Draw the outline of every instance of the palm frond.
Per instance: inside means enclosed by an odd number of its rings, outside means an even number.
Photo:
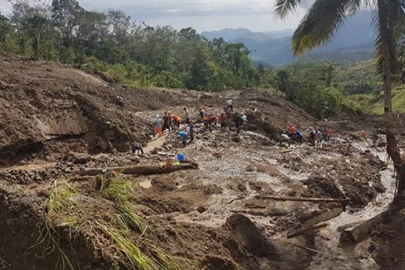
[[[398,0],[394,1],[386,0],[384,4],[384,9],[376,11],[373,18],[372,22],[372,26],[375,33],[376,39],[376,46],[377,54],[376,52],[377,63],[376,70],[378,74],[382,74],[383,70],[382,65],[383,60],[381,51],[382,49],[381,24],[380,26],[379,15],[387,16],[389,25],[385,26],[388,29],[390,38],[390,56],[391,72],[395,74],[399,72],[399,64],[397,60],[396,53],[398,47],[402,42],[404,38],[405,9],[405,0]]]
[[[297,10],[300,5],[302,1],[303,0],[276,0],[275,7],[275,15],[281,18],[285,18],[291,11]]]
[[[292,40],[293,53],[296,55],[301,55],[306,51],[327,43],[332,39],[336,32],[343,24],[348,16],[350,16],[360,9],[362,0],[316,0],[301,22],[294,34]]]

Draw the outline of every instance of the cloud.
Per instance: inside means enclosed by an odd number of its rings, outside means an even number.
[[[263,1],[255,0],[251,1],[213,0],[188,0],[166,1],[159,0],[145,1],[141,1],[137,0],[133,1],[128,0],[114,1],[105,1],[81,0],[80,3],[85,7],[96,10],[105,9],[120,9],[139,16],[151,18],[165,16],[202,16],[209,17],[232,14],[236,16],[246,14],[262,14],[264,13],[271,14],[273,5],[271,1]]]
[[[252,30],[258,31],[279,30],[287,28],[295,28],[302,16],[302,12],[291,16],[287,20],[281,21],[274,18],[273,12],[274,0],[185,0],[150,0],[146,1],[142,0],[78,0],[81,5],[88,10],[101,11],[106,11],[110,9],[123,11],[137,21],[143,21],[150,25],[170,25],[176,28],[193,27],[199,31],[210,30],[218,30],[224,28],[248,28]],[[0,0],[0,12],[8,15],[11,11],[11,6],[8,0]],[[43,2],[51,3],[51,0],[40,0]],[[314,0],[304,0],[304,3],[310,1]]]
[[[9,2],[10,1],[4,0],[0,0],[0,13],[5,14],[3,15],[7,15],[10,14],[12,10],[11,5]]]
[[[193,27],[200,31],[207,30],[216,30],[224,28],[247,28],[258,31],[277,30],[296,27],[299,21],[302,16],[302,12],[292,15],[288,20],[280,21],[275,19],[273,13],[274,0],[213,0],[176,0],[178,1],[154,0],[145,1],[137,0],[102,0],[98,1],[90,0],[79,0],[81,4],[87,9],[96,10],[121,9],[137,21],[144,21],[148,24],[155,25],[162,25],[166,24],[171,25],[176,28]]]

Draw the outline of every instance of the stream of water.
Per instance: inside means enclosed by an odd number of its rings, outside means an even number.
[[[361,243],[353,250],[345,250],[338,247],[341,233],[337,229],[343,225],[360,223],[369,219],[386,210],[389,205],[393,200],[395,187],[395,182],[392,177],[393,173],[393,166],[389,165],[387,169],[380,172],[382,183],[386,189],[385,193],[379,194],[375,201],[371,202],[364,208],[353,213],[349,211],[343,212],[337,217],[328,221],[328,226],[321,230],[319,234],[315,238],[315,242],[316,250],[326,254],[330,254],[330,257],[320,254],[315,255],[311,264],[307,269],[315,270],[322,269],[322,270],[329,269],[337,270],[340,269],[379,269],[379,267],[372,258],[367,250],[369,244],[368,239]],[[387,161],[387,154],[384,152],[380,152],[374,148],[370,148],[365,142],[353,145],[361,151],[369,150],[383,161]]]

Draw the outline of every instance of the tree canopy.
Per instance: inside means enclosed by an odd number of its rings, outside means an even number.
[[[0,15],[0,50],[24,55],[28,57],[50,61],[58,61],[90,70],[95,70],[108,73],[121,83],[125,83],[135,86],[152,86],[185,88],[201,90],[221,90],[233,88],[268,87],[276,84],[273,73],[268,70],[258,71],[253,65],[249,58],[250,51],[241,43],[229,43],[220,38],[209,41],[197,33],[195,29],[187,28],[178,31],[169,26],[160,26],[152,27],[140,22],[134,21],[121,10],[110,10],[104,13],[84,10],[77,0],[54,0],[48,5],[39,0],[28,1],[22,0],[17,0],[13,2],[13,12],[9,19]]]

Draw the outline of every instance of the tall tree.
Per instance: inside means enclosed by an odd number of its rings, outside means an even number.
[[[131,25],[131,17],[126,15],[125,13],[120,10],[116,11],[112,10],[109,10],[107,14],[107,18],[108,22],[111,27],[111,34],[116,44],[120,46],[124,45],[127,41]]]
[[[75,31],[74,31],[78,25],[80,20],[80,16],[83,15],[84,9],[79,5],[78,1],[74,0],[52,0],[52,18],[55,25],[60,32],[63,40],[63,45],[67,47],[71,45],[73,36]]]
[[[27,32],[27,35],[33,38],[34,55],[37,60],[40,58],[41,36],[45,33],[47,24],[48,24],[47,19],[44,17],[37,14],[29,18],[27,18],[26,23],[24,26],[24,30]]]
[[[392,128],[392,104],[391,100],[392,78],[393,67],[395,62],[393,57],[395,50],[395,44],[393,31],[405,15],[405,0],[316,0],[301,21],[292,38],[292,49],[295,55],[301,55],[306,51],[329,42],[348,16],[352,15],[360,10],[363,4],[376,8],[374,23],[377,35],[376,43],[383,83],[384,97],[384,110],[386,117],[387,145],[387,151],[394,163],[397,173],[397,195],[393,204],[405,206],[405,164],[400,154]],[[303,1],[301,0],[276,0],[275,8],[278,15],[283,18],[291,12],[297,9]]]

